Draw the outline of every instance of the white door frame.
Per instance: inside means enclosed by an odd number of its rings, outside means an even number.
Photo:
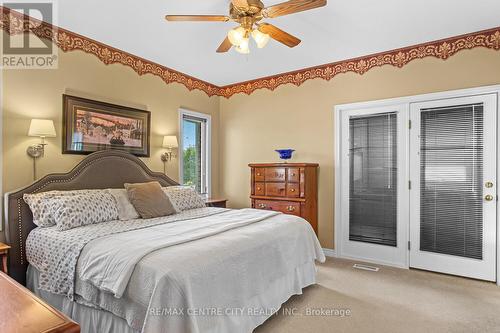
[[[341,138],[342,156],[344,161],[349,160],[349,117],[354,116],[369,115],[373,115],[390,112],[395,112],[397,116],[397,167],[398,171],[397,194],[397,247],[353,241],[349,241],[349,230],[339,222],[339,229],[336,229],[337,234],[341,236],[341,241],[337,249],[337,253],[344,258],[357,259],[361,259],[370,262],[377,262],[398,267],[406,267],[407,258],[408,252],[406,251],[408,238],[407,223],[404,222],[406,218],[406,213],[408,210],[408,191],[407,184],[403,181],[399,181],[406,179],[407,162],[406,149],[408,136],[406,127],[408,114],[407,106],[406,104],[363,109],[345,110],[341,115],[342,119]],[[341,166],[341,179],[345,180],[350,179],[350,168],[348,162]],[[347,180],[341,183],[343,193],[350,193],[349,188],[350,184]],[[345,195],[340,199],[342,202],[342,207],[349,207],[349,197]],[[349,221],[349,209],[342,210],[342,221]]]
[[[410,201],[412,205],[409,211],[411,249],[410,254],[410,267],[426,269],[464,276],[472,276],[486,280],[495,280],[496,273],[492,269],[496,260],[496,249],[493,247],[495,243],[496,221],[491,220],[496,217],[496,200],[490,203],[483,202],[484,221],[483,238],[483,256],[482,260],[425,251],[420,251],[420,191],[419,187],[420,181],[420,159],[419,150],[410,149],[410,177],[416,188],[411,192]],[[491,145],[485,145],[483,157],[485,167],[483,171],[484,175],[483,187],[485,181],[493,181],[494,187],[490,190],[485,190],[483,195],[497,193],[496,166],[498,160],[496,153],[496,125],[494,129],[486,124],[493,124],[497,123],[495,106],[497,94],[488,94],[490,95],[471,96],[419,103],[412,103],[410,107],[410,118],[415,129],[420,128],[421,109],[431,108],[448,107],[455,105],[484,104],[484,143],[491,142]],[[410,138],[410,148],[420,147],[420,131],[412,131]]]
[[[334,238],[335,242],[334,246],[338,257],[343,257],[341,251],[339,251],[341,242],[341,218],[342,220],[341,200],[342,186],[341,167],[342,135],[339,129],[341,122],[341,117],[342,111],[383,107],[406,104],[408,108],[411,103],[414,103],[452,98],[488,94],[497,94],[497,112],[500,112],[500,85],[494,85],[475,88],[463,89],[411,96],[381,100],[363,102],[338,105],[334,107],[333,113],[333,117],[335,132],[334,155],[334,163],[335,171],[334,186],[335,190],[334,203],[335,210],[334,219]],[[499,225],[500,205],[497,205],[497,227],[496,242],[497,246],[496,253],[497,285],[500,285],[500,230]],[[500,135],[497,135],[497,155],[500,160]],[[407,256],[406,263],[401,267],[409,268],[409,261]],[[407,178],[401,181],[408,182],[408,170],[406,170]],[[497,132],[499,127],[498,122],[500,117],[497,117]],[[499,179],[498,174],[499,171],[497,167],[497,179]]]

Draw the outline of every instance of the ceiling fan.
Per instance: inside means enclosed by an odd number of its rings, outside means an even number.
[[[286,45],[291,48],[296,46],[302,41],[271,24],[260,22],[264,19],[278,17],[325,6],[328,0],[293,0],[267,7],[259,0],[231,0],[229,7],[229,16],[221,15],[165,15],[166,21],[201,21],[222,22],[233,21],[239,23],[239,27],[232,29],[228,32],[227,36],[217,50],[218,53],[228,52],[234,46],[236,51],[240,53],[246,54],[250,53],[249,44],[250,35],[253,38],[259,48],[263,48],[271,38]]]

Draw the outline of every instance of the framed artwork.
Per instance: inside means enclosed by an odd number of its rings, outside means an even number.
[[[113,149],[119,149],[127,151],[137,156],[144,157],[150,157],[150,122],[151,116],[150,112],[138,109],[106,103],[63,94],[63,154],[89,154],[98,150]]]

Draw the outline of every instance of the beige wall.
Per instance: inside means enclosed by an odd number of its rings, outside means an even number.
[[[3,191],[6,192],[29,184],[32,180],[32,160],[26,154],[27,145],[38,143],[40,139],[27,137],[30,118],[45,118],[54,119],[58,137],[47,139],[46,156],[38,161],[38,175],[42,176],[49,173],[69,171],[84,156],[78,155],[61,155],[62,135],[62,94],[67,93],[123,105],[151,110],[151,157],[143,160],[155,171],[163,171],[163,165],[160,159],[162,135],[178,134],[178,109],[182,107],[212,115],[212,190],[215,195],[219,192],[218,155],[219,97],[208,97],[205,93],[198,91],[189,92],[184,86],[177,84],[166,85],[160,78],[149,75],[139,76],[131,69],[119,64],[106,66],[94,56],[77,51],[68,53],[59,52],[58,70],[6,70],[2,72],[3,76],[2,86],[3,92]],[[178,176],[178,160],[168,163],[167,174],[177,180]],[[0,231],[0,240],[4,237]]]
[[[260,90],[249,96],[239,94],[230,98],[208,97],[201,91],[190,91],[178,84],[165,85],[161,79],[149,75],[139,76],[129,68],[118,64],[106,66],[93,56],[80,52],[60,53],[58,70],[3,70],[3,192],[28,185],[32,179],[32,161],[25,152],[27,146],[39,141],[26,135],[31,117],[55,119],[58,137],[49,139],[45,157],[38,162],[38,175],[70,170],[83,156],[61,154],[62,94],[67,93],[149,110],[152,114],[151,158],[143,159],[153,170],[162,171],[162,164],[160,160],[162,135],[178,134],[178,109],[182,107],[212,115],[212,183],[214,195],[222,195],[229,199],[230,207],[249,207],[249,163],[279,161],[273,149],[287,147],[296,149],[294,161],[320,163],[319,196],[319,237],[324,247],[333,248],[334,182],[334,138],[333,109],[335,105],[500,83],[500,53],[485,48],[462,52],[446,61],[431,58],[415,61],[401,69],[388,66],[374,69],[362,76],[357,74],[342,74],[327,82],[319,79],[309,81],[299,87],[289,85],[280,87],[274,91]],[[178,160],[168,164],[167,174],[178,179]],[[0,231],[0,242],[4,237]]]
[[[334,105],[472,87],[496,84],[500,84],[500,52],[484,49],[475,49],[462,52],[446,61],[431,58],[415,61],[401,69],[388,66],[371,70],[362,76],[357,74],[345,74],[337,76],[329,82],[317,79],[309,81],[299,87],[289,85],[280,87],[273,92],[266,90],[257,91],[249,96],[240,94],[228,99],[220,99],[220,157],[221,193],[229,199],[232,207],[249,207],[250,179],[248,163],[255,162],[273,162],[279,160],[273,149],[280,148],[292,148],[297,149],[293,161],[308,162],[316,162],[320,163],[319,186],[319,238],[324,247],[332,248],[334,235],[334,116],[333,111]]]

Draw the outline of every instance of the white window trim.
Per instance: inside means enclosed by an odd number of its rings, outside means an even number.
[[[344,257],[339,249],[339,244],[341,244],[341,222],[342,218],[341,201],[342,186],[341,167],[341,142],[342,134],[340,130],[341,118],[342,111],[380,107],[384,107],[405,104],[409,108],[412,103],[455,98],[459,97],[489,94],[497,94],[497,112],[500,112],[500,85],[493,85],[474,88],[463,89],[425,94],[380,100],[338,105],[334,107],[333,114],[334,127],[335,131],[334,158],[335,171],[334,184],[334,205],[335,209],[334,218],[334,244],[336,255],[341,258]],[[497,206],[497,250],[497,272],[496,283],[500,287],[500,203]],[[498,166],[500,166],[500,135],[497,135],[497,150]],[[497,117],[497,129],[500,134],[500,117]],[[410,268],[408,258],[403,268]],[[500,168],[497,168],[497,179],[499,179],[500,172]],[[406,171],[407,176],[404,182],[409,180],[408,170]],[[375,263],[381,263],[375,260]]]
[[[211,164],[212,166],[211,159],[211,115],[206,114],[185,109],[181,108],[179,111],[179,139],[178,137],[179,145],[179,183],[183,183],[183,142],[183,128],[182,123],[184,115],[196,117],[202,119],[206,120],[206,126],[205,141],[206,145],[205,149],[206,155],[203,159],[206,165],[206,172],[207,194],[209,198],[212,194],[211,177]]]

